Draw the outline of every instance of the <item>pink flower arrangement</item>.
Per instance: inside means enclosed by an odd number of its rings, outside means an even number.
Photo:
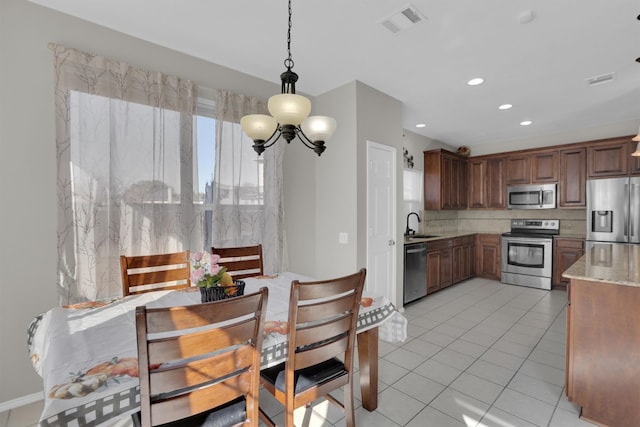
[[[218,263],[220,259],[220,255],[209,255],[209,253],[201,251],[202,252],[196,252],[192,255],[191,264],[192,269],[190,278],[192,283],[195,283],[197,286],[207,288],[214,286],[218,286],[223,276],[226,271],[226,267],[220,266]]]

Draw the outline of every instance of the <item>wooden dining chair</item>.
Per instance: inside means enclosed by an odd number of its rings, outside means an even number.
[[[123,296],[153,291],[164,290],[170,290],[187,288],[191,286],[190,277],[190,251],[152,255],[132,256],[120,256],[122,278]]]
[[[271,368],[264,369],[261,374],[261,381],[263,388],[271,393],[285,408],[285,427],[294,427],[293,415],[295,409],[306,405],[322,396],[342,409],[345,413],[347,427],[353,427],[355,423],[353,391],[353,369],[354,345],[359,307],[366,274],[366,270],[362,269],[357,273],[343,277],[328,280],[308,282],[293,281],[291,286],[288,321],[288,358],[286,362]],[[344,386],[344,403],[340,402],[333,397],[329,393]],[[262,409],[259,416],[266,425],[276,426]]]
[[[264,286],[258,292],[223,300],[187,306],[163,308],[148,308],[141,306],[136,308],[136,323],[141,411],[133,415],[134,424],[146,427],[159,425],[182,426],[259,426],[259,407],[258,403],[262,342],[268,295],[268,289]]]
[[[263,259],[262,244],[251,246],[221,248],[211,247],[211,253],[219,255],[221,257],[219,264],[227,268],[227,272],[235,279],[242,279],[248,277],[259,276],[263,275]]]

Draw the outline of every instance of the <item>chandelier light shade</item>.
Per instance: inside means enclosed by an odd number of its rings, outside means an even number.
[[[278,94],[270,97],[268,101],[268,110],[278,123],[284,123],[299,126],[307,117],[311,110],[311,103],[309,99],[303,96],[294,94]]]
[[[277,127],[277,121],[272,116],[256,114],[251,115],[247,115],[241,118],[240,124],[244,132],[253,140],[267,140],[275,131]]]
[[[336,120],[330,117],[320,116],[308,117],[311,111],[311,101],[307,98],[295,93],[295,84],[299,76],[292,70],[294,63],[291,57],[291,39],[292,15],[291,0],[289,0],[288,5],[289,16],[287,38],[287,48],[288,56],[284,62],[286,69],[280,76],[282,84],[281,93],[270,97],[267,106],[271,116],[258,114],[247,115],[241,118],[240,124],[243,130],[254,142],[253,148],[259,155],[276,142],[282,137],[288,143],[296,137],[307,147],[311,149],[320,156],[325,150],[325,143],[334,133],[337,125]]]

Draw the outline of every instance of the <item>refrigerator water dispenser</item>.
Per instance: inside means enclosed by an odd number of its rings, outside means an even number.
[[[609,210],[604,211],[600,210],[595,210],[597,211],[592,211],[592,232],[606,232],[611,233],[613,230],[613,211]]]

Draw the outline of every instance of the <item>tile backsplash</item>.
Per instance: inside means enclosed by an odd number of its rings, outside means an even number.
[[[575,237],[586,237],[586,209],[546,209],[544,210],[472,210],[450,211],[421,211],[423,220],[420,226],[420,232],[426,234],[469,232],[494,233],[498,234],[510,231],[510,219],[560,219],[560,235]]]

